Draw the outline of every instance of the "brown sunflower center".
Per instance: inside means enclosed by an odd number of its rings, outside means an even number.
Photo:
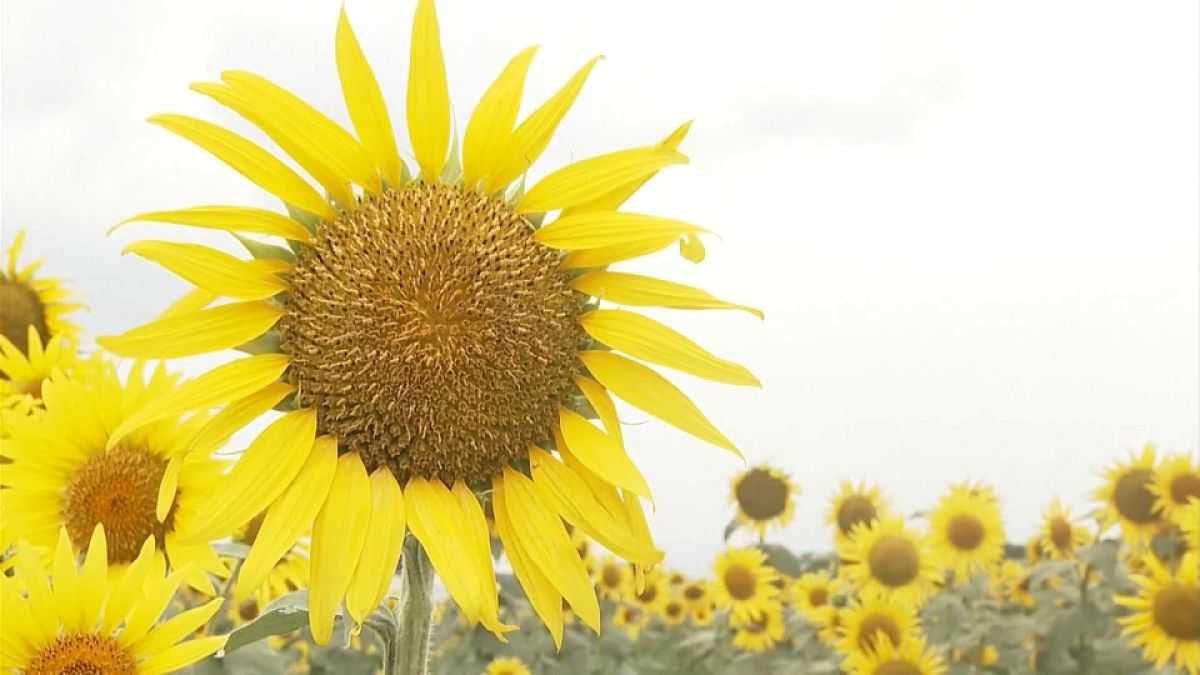
[[[133,654],[115,640],[106,636],[91,634],[69,634],[60,636],[41,650],[32,660],[23,672],[29,675],[132,675],[136,672]]]
[[[104,525],[109,562],[114,564],[131,562],[135,559],[147,537],[153,534],[161,547],[164,533],[170,530],[173,513],[169,513],[165,523],[160,523],[155,515],[159,487],[166,468],[166,461],[145,450],[119,447],[111,451],[99,453],[84,461],[66,486],[63,509],[65,525],[73,543],[82,550],[87,546],[97,523]]]
[[[1192,641],[1200,641],[1200,587],[1177,585],[1162,588],[1154,595],[1153,612],[1154,623],[1170,636],[1179,640]]]
[[[45,316],[45,309],[36,293],[25,285],[3,277],[0,281],[0,333],[12,343],[22,354],[28,354],[28,328],[33,325],[42,341],[46,339],[48,332]]]
[[[861,523],[869,523],[878,516],[875,504],[869,497],[862,495],[853,495],[844,499],[837,512],[837,521],[840,532],[844,535],[850,535],[855,526]]]
[[[1069,522],[1064,518],[1060,516],[1052,519],[1049,529],[1050,538],[1052,543],[1058,550],[1063,551],[1070,549],[1072,544],[1072,528]]]
[[[872,547],[867,560],[871,576],[887,587],[894,588],[906,585],[914,581],[919,573],[920,563],[919,553],[913,543],[905,538],[894,535],[885,535]]]
[[[653,604],[658,595],[658,588],[656,584],[646,583],[644,590],[636,595],[636,599],[643,604]]]
[[[784,513],[788,504],[789,492],[788,484],[768,471],[756,468],[749,471],[738,483],[735,489],[735,496],[741,510],[750,518],[758,521],[769,520],[777,517]]]
[[[1170,489],[1172,500],[1176,505],[1186,505],[1191,498],[1200,498],[1200,474],[1190,473],[1184,473],[1174,478],[1170,485]]]
[[[695,602],[703,598],[705,594],[704,588],[697,584],[690,584],[684,588],[683,595],[686,600],[690,602]]]
[[[281,348],[290,358],[289,378],[297,385],[300,404],[315,407],[322,430],[336,435],[343,446],[360,450],[369,470],[385,465],[401,479],[409,475],[474,481],[490,478],[500,467],[527,454],[529,446],[547,440],[558,409],[571,393],[579,364],[575,353],[585,338],[577,320],[582,304],[559,265],[560,255],[532,240],[530,224],[502,203],[452,187],[415,182],[364,202],[320,227],[314,242],[297,255],[286,311],[280,323]]]
[[[879,614],[873,614],[868,616],[860,623],[858,644],[861,649],[865,650],[875,647],[882,638],[881,636],[885,636],[893,646],[898,645],[902,637],[900,628],[891,617]]]
[[[1154,511],[1155,495],[1148,489],[1153,479],[1153,472],[1146,469],[1135,469],[1127,472],[1117,480],[1114,490],[1113,500],[1116,507],[1121,516],[1137,524],[1144,524],[1154,522],[1157,518]]]
[[[667,617],[672,619],[677,618],[683,614],[683,604],[677,601],[671,601],[664,607],[664,613]]]
[[[601,574],[602,584],[608,588],[616,588],[620,586],[622,581],[622,576],[621,569],[614,565],[606,565],[603,569]]]
[[[894,659],[882,663],[874,670],[872,675],[922,675],[922,670],[916,665],[908,661]]]
[[[948,521],[946,528],[946,536],[951,545],[962,551],[972,551],[978,547],[983,540],[985,531],[983,525],[977,517],[961,514],[953,517]]]
[[[757,589],[757,577],[753,571],[741,565],[735,565],[729,567],[723,574],[723,582],[727,591],[735,600],[744,601],[754,597]]]
[[[808,602],[812,607],[820,607],[828,604],[829,598],[829,590],[823,587],[809,589],[807,596]]]

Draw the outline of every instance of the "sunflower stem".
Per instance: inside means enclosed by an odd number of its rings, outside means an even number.
[[[385,675],[427,675],[433,605],[432,595],[433,571],[429,558],[415,537],[410,536],[405,544],[401,580],[400,599],[396,617],[399,629],[398,639],[385,666]]]

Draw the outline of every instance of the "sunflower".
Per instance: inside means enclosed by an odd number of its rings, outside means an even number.
[[[1073,558],[1080,547],[1087,545],[1092,536],[1084,524],[1071,519],[1070,507],[1064,507],[1055,496],[1044,512],[1039,542],[1041,551],[1045,557],[1055,560],[1068,560]]]
[[[636,640],[645,626],[647,625],[650,616],[644,611],[639,608],[628,605],[621,605],[617,609],[613,616],[612,622],[614,626],[624,631],[630,640]]]
[[[686,583],[680,590],[680,595],[684,601],[692,607],[709,606],[712,602],[712,589],[711,585],[707,580],[701,579],[696,579]]]
[[[71,373],[79,361],[77,346],[73,340],[65,336],[50,337],[44,342],[34,326],[30,325],[27,330],[27,351],[22,351],[5,336],[0,334],[0,409],[19,409],[25,414],[42,407],[42,386],[54,372]]]
[[[531,671],[519,658],[513,657],[497,657],[487,664],[482,675],[531,675]]]
[[[225,464],[209,456],[232,432],[226,416],[164,416],[113,443],[111,431],[138,412],[158,404],[186,385],[160,365],[146,375],[144,364],[136,363],[123,381],[112,363],[91,359],[87,373],[77,378],[55,375],[44,385],[45,412],[36,416],[10,419],[5,454],[13,461],[0,476],[9,538],[24,539],[44,550],[52,549],[60,527],[65,528],[75,546],[85,550],[95,525],[106,526],[108,563],[117,566],[132,563],[149,536],[159,544],[155,554],[183,573],[188,585],[207,594],[214,591],[209,574],[225,575],[229,572],[208,543],[229,533],[217,531],[212,538],[196,538],[196,531]]]
[[[119,582],[109,578],[107,540],[102,525],[90,533],[84,564],[77,568],[72,535],[65,528],[58,531],[51,576],[47,577],[40,552],[23,545],[15,560],[16,576],[0,575],[0,596],[4,609],[3,668],[33,675],[68,673],[136,673],[143,675],[174,672],[223,648],[227,637],[219,636],[181,641],[213,618],[223,602],[218,598],[157,624],[163,609],[184,579],[179,571],[164,576],[163,568],[155,563],[156,550],[152,539],[147,539]]]
[[[240,347],[255,354],[221,366],[162,406],[148,410],[118,429],[114,442],[166,409],[193,409],[256,398],[281,378],[294,388],[293,410],[271,425],[247,448],[210,511],[205,532],[227,529],[267,509],[263,540],[280,543],[314,524],[310,624],[317,641],[327,642],[341,601],[354,623],[364,620],[396,565],[407,524],[465,615],[499,636],[512,628],[499,622],[494,571],[486,549],[486,526],[475,490],[492,489],[497,531],[522,586],[557,643],[562,640],[560,601],[564,597],[594,631],[601,624],[597,599],[561,521],[567,521],[616,554],[642,567],[659,563],[640,503],[651,491],[625,450],[612,394],[651,415],[735,454],[736,448],[677,387],[642,361],[725,383],[760,386],[747,369],[713,355],[684,336],[637,312],[597,307],[600,299],[627,307],[752,310],[687,286],[605,268],[679,243],[686,256],[700,258],[699,226],[616,209],[660,169],[688,161],[678,150],[687,124],[658,143],[579,160],[524,188],[524,175],[548,143],[597,61],[590,61],[542,106],[515,125],[533,47],[510,60],[469,118],[461,145],[451,141],[451,113],[437,19],[432,0],[419,0],[413,24],[406,118],[418,176],[402,164],[381,92],[343,11],[336,32],[337,67],[355,136],[275,83],[245,71],[225,71],[220,82],[192,86],[259,127],[324,189],[324,194],[265,149],[222,127],[183,115],[155,115],[150,121],[199,145],[284,202],[289,215],[249,207],[211,206],[143,213],[129,221],[158,221],[287,239],[288,248],[247,240],[253,261],[197,245],[148,240],[127,248],[197,285],[192,310],[100,341],[121,355],[170,359]],[[277,554],[265,546],[253,555],[265,570]],[[303,510],[305,523],[271,514]]]
[[[736,505],[738,521],[754,530],[761,539],[770,526],[784,527],[794,518],[794,498],[799,490],[791,481],[787,474],[770,466],[760,465],[737,475],[731,482],[731,501]]]
[[[748,618],[732,623],[735,630],[732,642],[737,649],[750,652],[763,652],[772,648],[783,639],[785,631],[782,606],[775,602],[766,604],[760,615],[755,618]]]
[[[703,627],[711,625],[713,618],[714,609],[711,603],[707,603],[694,606],[691,610],[690,617],[691,625],[695,627]]]
[[[837,584],[826,569],[818,572],[809,572],[800,576],[792,585],[792,604],[799,613],[813,623],[818,624],[824,620],[828,612],[832,607],[832,601],[837,589]]]
[[[846,672],[850,675],[941,675],[946,672],[946,664],[933,648],[927,648],[925,640],[919,637],[914,637],[897,646],[886,640],[878,640],[872,649],[856,652],[846,661]]]
[[[876,596],[866,595],[855,600],[841,612],[841,637],[836,647],[842,654],[848,657],[860,651],[868,650],[880,640],[885,640],[893,646],[899,646],[916,635],[918,624],[917,612],[914,606],[899,602],[885,600]]]
[[[1154,484],[1156,465],[1156,453],[1153,444],[1147,443],[1139,455],[1131,455],[1128,462],[1118,462],[1104,473],[1105,483],[1094,491],[1094,497],[1104,504],[1101,532],[1115,524],[1119,524],[1122,538],[1136,546],[1147,543],[1161,519],[1161,514],[1156,507],[1157,496],[1150,490]]]
[[[632,583],[631,579],[633,575],[629,567],[611,556],[606,556],[596,568],[593,574],[595,586],[601,598],[618,601],[624,598],[627,586]]]
[[[889,505],[878,486],[868,486],[862,482],[855,484],[848,480],[842,480],[837,494],[832,497],[827,517],[827,523],[834,527],[835,546],[841,551],[857,524],[868,524],[877,519],[889,516]]]
[[[714,599],[718,607],[730,610],[732,621],[755,620],[775,602],[779,591],[771,582],[778,577],[776,571],[766,564],[766,553],[756,548],[730,549],[719,555],[714,565]]]
[[[17,264],[26,234],[22,229],[16,236],[6,255],[7,263],[4,269],[0,269],[0,304],[4,309],[0,319],[0,335],[20,353],[28,353],[33,344],[29,328],[33,329],[43,345],[59,337],[74,340],[80,332],[78,326],[66,319],[66,315],[83,308],[83,304],[77,302],[63,280],[36,276],[45,259],[39,259],[22,267]]]
[[[976,488],[963,484],[954,486],[940,500],[937,506],[929,515],[929,530],[928,537],[931,549],[943,567],[954,573],[956,581],[965,581],[1003,558],[1005,538],[997,502],[988,488]]]
[[[1131,610],[1133,614],[1117,619],[1124,628],[1123,635],[1132,636],[1131,645],[1143,648],[1143,658],[1160,668],[1173,659],[1176,670],[1195,675],[1200,672],[1200,554],[1194,552],[1186,554],[1173,574],[1151,554],[1143,555],[1143,565],[1147,573],[1131,577],[1140,589],[1136,596],[1115,596],[1115,602]]]
[[[1184,454],[1175,454],[1164,458],[1154,475],[1153,480],[1148,487],[1155,497],[1154,509],[1166,519],[1179,523],[1180,512],[1188,503],[1191,498],[1200,499],[1200,465]]]
[[[863,593],[878,594],[887,599],[916,605],[923,601],[932,589],[935,581],[940,578],[925,540],[916,532],[906,528],[900,516],[874,521],[869,525],[861,524],[857,525],[842,554],[847,576]]]
[[[659,615],[666,626],[676,626],[680,625],[687,620],[689,613],[689,605],[681,598],[671,598],[661,605]]]
[[[636,575],[630,573],[626,574],[625,583],[623,594],[625,601],[638,608],[649,615],[656,613],[669,598],[669,589],[666,578],[656,569],[646,571],[639,589]]]
[[[1178,520],[1182,538],[1187,550],[1200,554],[1200,498],[1194,498],[1189,501],[1188,505],[1179,509]]]

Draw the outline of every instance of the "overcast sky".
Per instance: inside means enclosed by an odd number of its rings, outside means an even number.
[[[949,482],[976,478],[997,487],[1011,539],[1023,541],[1054,494],[1083,507],[1102,467],[1150,439],[1169,451],[1197,451],[1199,163],[1197,3],[814,2],[673,3],[632,0],[444,2],[439,7],[454,112],[462,127],[480,94],[510,56],[530,44],[542,44],[526,88],[531,101],[543,99],[591,55],[606,54],[533,175],[576,158],[656,140],[684,120],[696,119],[684,149],[692,165],[663,172],[629,207],[694,221],[719,233],[699,267],[668,253],[626,268],[684,281],[766,310],[767,321],[730,313],[655,312],[717,353],[746,363],[765,383],[761,392],[677,379],[753,462],[768,461],[787,470],[802,487],[795,524],[773,537],[799,549],[827,549],[826,504],[840,477],[878,481],[905,512],[926,509]],[[332,52],[338,1],[82,2],[4,0],[2,20],[2,224],[5,245],[22,226],[30,230],[29,253],[50,255],[47,271],[72,278],[93,309],[82,321],[92,333],[119,332],[156,314],[185,289],[170,273],[118,251],[137,237],[171,238],[179,229],[139,225],[106,239],[107,227],[134,212],[209,203],[276,205],[271,198],[193,146],[143,122],[154,112],[183,112],[221,121],[257,139],[246,124],[186,87],[231,68],[252,70],[281,83],[346,123]],[[728,480],[741,466],[729,456],[627,409],[629,445],[659,500],[652,527],[670,562],[693,572],[708,568],[729,515]],[[348,0],[348,10],[401,130],[412,1]],[[228,358],[179,361],[189,372]]]

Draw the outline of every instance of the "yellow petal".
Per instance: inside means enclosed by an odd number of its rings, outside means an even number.
[[[133,253],[160,265],[196,286],[226,297],[247,301],[266,299],[289,289],[289,284],[277,275],[290,271],[291,266],[284,261],[268,259],[246,261],[208,247],[195,244],[147,240],[133,243],[126,247],[122,253]]]
[[[151,535],[143,544],[138,556],[126,569],[109,594],[103,613],[100,629],[101,633],[110,634],[122,623],[135,603],[140,601],[148,584],[147,578],[153,572],[156,556],[155,539]]]
[[[487,523],[483,510],[477,498],[469,486],[461,481],[457,481],[451,491],[459,506],[462,516],[460,520],[463,526],[464,541],[472,567],[471,574],[479,581],[481,593],[480,620],[483,626],[490,631],[502,642],[507,642],[504,633],[516,630],[516,626],[502,624],[499,620],[499,601],[495,575],[492,562]]]
[[[592,584],[583,563],[568,536],[560,516],[548,498],[543,497],[540,490],[530,479],[506,467],[503,471],[505,502],[510,526],[522,549],[529,554],[529,558],[546,576],[575,611],[582,622],[598,634],[600,622],[599,606]]]
[[[266,386],[228,405],[206,422],[192,439],[188,447],[188,452],[198,452],[206,454],[215,450],[225,443],[232,435],[263,414],[275,407],[282,400],[296,391],[295,386],[282,382],[272,382]]]
[[[65,632],[70,633],[80,632],[84,629],[82,607],[79,598],[81,591],[80,583],[75,564],[75,552],[65,528],[60,529],[58,541],[54,554],[52,567],[53,581],[53,591],[57,617]]]
[[[560,218],[536,231],[533,238],[551,248],[571,251],[611,247],[625,245],[657,243],[668,238],[672,241],[689,232],[703,232],[702,228],[687,222],[641,214],[618,212],[600,212],[579,214]]]
[[[549,579],[529,557],[522,547],[513,530],[507,508],[503,476],[495,476],[492,481],[493,491],[492,496],[496,530],[515,574],[534,610],[550,632],[556,648],[561,649],[563,638],[562,596]]]
[[[651,499],[651,491],[644,478],[630,458],[625,454],[618,441],[598,429],[577,413],[560,407],[559,414],[559,428],[570,451],[576,457],[587,467],[613,485],[626,488]]]
[[[663,552],[634,537],[624,522],[613,517],[596,499],[584,479],[545,451],[535,448],[530,450],[530,458],[533,480],[555,504],[564,519],[615,554],[631,562],[647,565],[655,565],[664,558]]]
[[[255,517],[284,492],[306,462],[313,446],[316,433],[316,412],[312,409],[301,409],[284,414],[269,425],[254,439],[242,454],[228,475],[223,478],[220,494],[212,499],[210,505],[188,535],[188,542],[216,539],[229,534],[239,526]]]
[[[312,539],[311,577],[309,595],[309,626],[315,641],[321,645],[327,644],[332,635],[334,618],[350,584],[351,578],[367,537],[371,503],[371,488],[369,478],[357,452],[350,452],[340,456],[328,495],[315,521]]]
[[[581,315],[579,322],[591,337],[603,344],[626,353],[632,357],[692,374],[699,377],[722,383],[762,387],[760,381],[743,366],[715,356],[683,335],[652,319],[633,312],[622,310],[595,310]]]
[[[281,307],[261,302],[247,302],[223,305],[201,310],[191,314],[156,320],[117,336],[101,337],[96,340],[102,347],[116,355],[148,359],[169,359],[233,348],[246,343],[268,331],[284,313]]]
[[[223,161],[250,180],[287,203],[326,219],[334,218],[333,210],[323,197],[298,175],[284,164],[262,148],[240,136],[211,123],[181,115],[154,115],[149,121],[190,140]]]
[[[137,657],[151,657],[170,648],[202,627],[217,613],[224,601],[222,598],[216,598],[200,606],[180,612],[152,628],[145,636],[130,647]]]
[[[582,376],[575,376],[575,381],[591,407],[595,410],[607,433],[612,437],[623,447],[622,434],[619,420],[613,400],[605,388],[593,379]]]
[[[398,188],[401,180],[401,163],[398,153],[391,123],[384,99],[372,70],[352,30],[343,4],[337,29],[335,47],[337,64],[343,95],[353,126],[367,153],[379,171],[393,188]]]
[[[179,478],[185,456],[181,454],[176,454],[169,459],[159,486],[156,503],[156,518],[162,524],[170,512],[170,508],[174,504],[178,486]]]
[[[468,189],[474,189],[480,181],[488,176],[500,159],[505,145],[509,140],[520,106],[526,76],[536,50],[537,46],[526,49],[512,59],[481,98],[474,110],[465,131],[462,152],[464,183]]]
[[[155,318],[160,319],[166,319],[191,314],[212,304],[219,296],[205,289],[195,288],[173,303]]]
[[[571,251],[563,260],[561,267],[567,270],[606,266],[611,264],[644,256],[666,248],[677,241],[679,237],[667,236],[645,240],[592,249]]]
[[[423,178],[428,182],[436,182],[447,158],[450,130],[450,106],[437,18],[432,0],[419,0],[413,23],[406,108],[410,141]]]
[[[467,621],[472,624],[478,622],[483,614],[484,593],[479,579],[472,575],[474,565],[460,507],[456,499],[439,479],[428,480],[419,476],[413,476],[404,489],[408,526],[424,548],[450,596],[458,605]]]
[[[567,210],[561,215],[569,215],[577,213],[605,211],[615,211],[630,197],[638,191],[654,175],[652,174],[628,184],[617,187],[608,193]],[[689,131],[692,123],[690,121],[683,124],[658,143],[656,147],[673,150],[677,150]]]
[[[694,263],[700,263],[705,259],[706,253],[704,245],[698,236],[694,234],[686,234],[679,240],[679,250],[682,257]]]
[[[150,578],[145,586],[143,596],[130,609],[123,627],[117,638],[123,646],[129,647],[144,637],[157,622],[175,595],[184,577],[184,570],[177,570],[164,578]]]
[[[593,377],[614,394],[632,405],[700,439],[728,450],[741,457],[740,453],[730,440],[718,431],[689,399],[674,385],[648,367],[624,357],[605,351],[585,351],[580,354],[581,359]]]
[[[176,672],[191,664],[201,660],[215,653],[225,645],[227,636],[217,636],[200,638],[181,643],[150,656],[138,664],[138,675],[158,675]]]
[[[46,635],[56,635],[59,627],[57,608],[54,595],[47,580],[40,554],[27,544],[23,542],[14,561],[15,575],[25,583],[24,589],[37,626],[31,627]]]
[[[403,492],[388,468],[380,467],[370,475],[371,506],[368,529],[369,535],[359,557],[345,600],[346,609],[355,622],[362,623],[384,598],[397,567],[402,551],[406,529],[406,516]]]
[[[198,206],[184,209],[146,212],[128,218],[110,228],[109,233],[131,222],[161,222],[241,233],[275,236],[295,241],[308,242],[312,236],[302,224],[285,215],[261,208],[229,206]]]
[[[106,539],[103,524],[98,524],[93,531],[80,576],[80,596],[77,601],[81,604],[82,624],[85,630],[90,630],[96,625],[108,594],[108,559]]]
[[[253,544],[240,569],[234,593],[234,602],[241,602],[259,587],[279,560],[312,528],[318,513],[328,494],[338,461],[336,440],[328,435],[317,438],[297,476],[268,508]]]
[[[219,366],[196,378],[182,383],[163,395],[155,398],[128,417],[115,428],[109,438],[107,448],[111,449],[129,433],[145,425],[172,416],[201,410],[243,398],[262,389],[280,377],[288,365],[288,356],[280,354],[265,354],[244,358]]]
[[[595,57],[578,70],[563,87],[532,113],[508,136],[500,154],[494,160],[493,171],[486,184],[485,192],[490,194],[505,187],[527,171],[545,149],[562,119],[572,106],[594,66],[603,57]]]
[[[730,309],[746,311],[761,319],[765,317],[761,311],[749,306],[731,303],[721,300],[698,288],[641,275],[608,271],[595,271],[582,274],[572,279],[571,285],[575,290],[618,305],[704,310],[711,309]]]
[[[517,205],[518,213],[535,213],[569,208],[586,202],[623,185],[649,176],[666,166],[687,163],[687,157],[678,151],[656,148],[634,148],[581,160],[549,174],[529,190]]]

